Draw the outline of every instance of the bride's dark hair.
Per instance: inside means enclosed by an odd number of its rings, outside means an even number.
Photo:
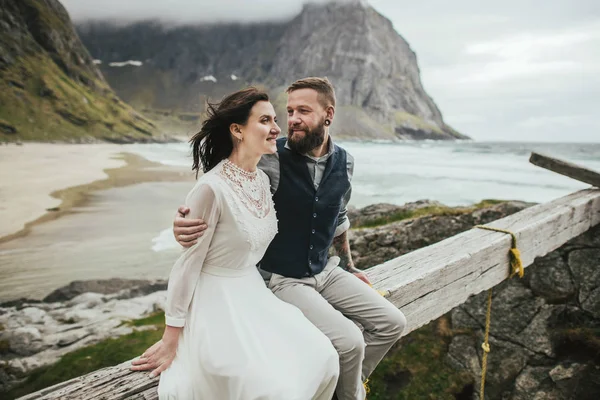
[[[268,94],[253,87],[249,87],[226,96],[220,103],[207,103],[208,118],[202,122],[201,130],[190,139],[194,161],[192,169],[196,171],[197,176],[201,165],[203,171],[207,172],[213,168],[222,160],[228,157],[233,150],[233,142],[229,125],[234,124],[246,125],[252,108],[258,101],[269,101]]]

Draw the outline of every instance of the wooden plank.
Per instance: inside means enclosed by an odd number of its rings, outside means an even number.
[[[575,164],[547,156],[532,152],[529,161],[535,165],[552,171],[571,178],[591,185],[600,188],[600,173]]]
[[[390,291],[389,300],[406,314],[408,323],[406,334],[435,319],[461,304],[470,296],[491,288],[507,278],[509,274],[509,263],[510,235],[478,229],[473,229],[369,269],[368,274],[376,289]],[[583,233],[600,222],[600,190],[590,189],[574,193],[554,201],[529,208],[505,218],[493,222],[487,225],[509,230],[515,233],[524,266],[531,265],[536,257],[542,256],[556,249],[569,240]]]
[[[507,278],[509,274],[509,261],[510,235],[478,229],[473,229],[369,269],[367,273],[377,289],[389,291],[389,300],[407,315],[408,324],[405,335],[466,301],[468,297],[493,287]],[[600,223],[600,190],[590,189],[574,193],[551,202],[535,206],[489,224],[491,226],[510,230],[516,234],[524,265],[530,266],[536,257],[542,256],[556,249],[569,240],[581,234]],[[89,399],[118,400],[157,400],[158,378],[150,379],[147,372],[131,372],[129,361],[119,365],[103,369],[27,396],[22,400]]]

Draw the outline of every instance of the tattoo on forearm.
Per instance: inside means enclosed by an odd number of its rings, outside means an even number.
[[[354,265],[352,259],[348,237],[347,232],[345,232],[340,235],[334,238],[333,242],[333,246],[335,250],[337,256],[340,257],[340,265],[343,269],[348,270],[354,268]]]

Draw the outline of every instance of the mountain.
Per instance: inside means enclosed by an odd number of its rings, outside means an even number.
[[[99,140],[118,142],[163,140],[154,124],[121,100],[108,85],[79,38],[64,7],[56,0],[0,0],[0,142],[25,140],[48,141],[72,141],[77,142]]]
[[[391,22],[363,1],[349,1],[305,5],[299,15],[288,21],[242,24],[236,23],[172,25],[155,21],[146,21],[120,25],[105,21],[88,21],[77,25],[78,33],[109,83],[122,98],[149,115],[168,116],[176,120],[196,124],[201,117],[207,100],[216,101],[225,94],[250,84],[269,89],[278,114],[285,115],[285,87],[294,80],[308,76],[327,76],[335,86],[338,102],[336,121],[333,128],[335,136],[381,139],[468,139],[444,123],[442,114],[422,87],[416,56],[408,44],[394,29]]]

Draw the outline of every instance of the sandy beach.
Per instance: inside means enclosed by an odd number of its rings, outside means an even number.
[[[80,145],[27,143],[21,146],[0,146],[0,255],[0,301],[20,297],[41,298],[54,289],[77,279],[97,279],[113,277],[164,277],[170,269],[176,251],[157,253],[152,249],[153,239],[169,227],[177,205],[182,203],[195,178],[188,168],[173,167],[151,162],[137,155],[125,152],[127,147],[111,144],[92,144]]]
[[[0,239],[23,230],[27,223],[34,221],[47,213],[47,209],[57,208],[63,200],[50,194],[60,190],[107,178],[106,169],[122,167],[127,163],[118,157],[121,150],[119,145],[107,144],[79,145],[28,143],[20,146],[14,145],[0,146],[0,221]]]

